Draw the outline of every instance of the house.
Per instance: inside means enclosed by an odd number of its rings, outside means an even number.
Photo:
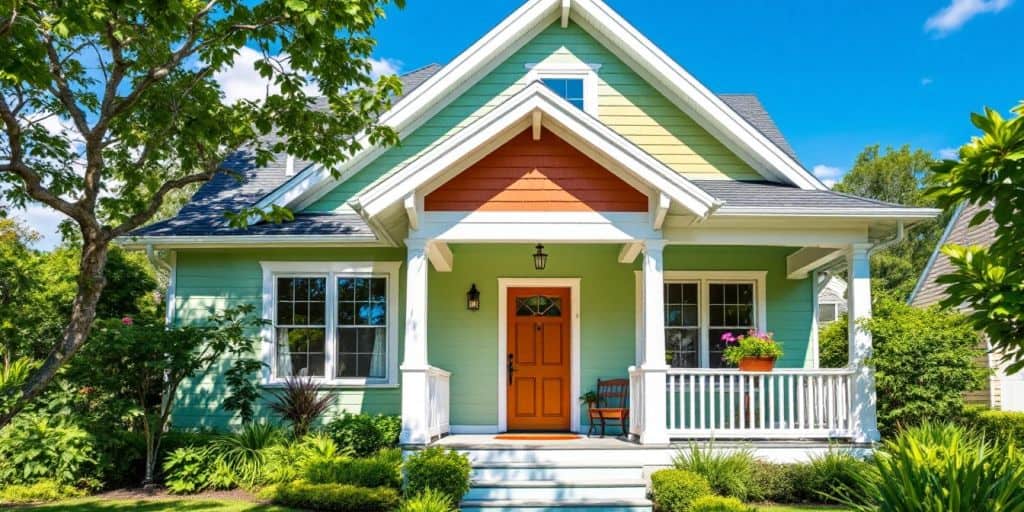
[[[941,253],[941,248],[948,244],[989,246],[995,238],[996,223],[990,217],[977,226],[970,226],[971,219],[981,211],[983,207],[972,204],[963,204],[955,211],[915,287],[909,299],[910,304],[919,307],[927,307],[938,303],[947,297],[945,286],[937,282],[938,277],[951,273],[955,270],[949,258]],[[979,366],[991,369],[992,373],[982,389],[966,393],[965,398],[968,403],[1009,411],[1024,411],[1024,371],[1013,375],[1007,375],[1005,370],[1006,366],[1000,353],[992,351],[990,346],[986,340],[983,346],[985,353],[977,362]],[[966,306],[961,305],[960,309],[965,310]]]
[[[336,410],[401,414],[406,447],[440,443],[470,452],[481,480],[464,511],[497,506],[486,500],[572,498],[577,492],[598,500],[601,492],[539,484],[525,497],[500,482],[555,474],[565,478],[639,478],[638,467],[669,463],[674,442],[696,439],[750,443],[768,459],[791,460],[827,450],[830,442],[865,447],[878,439],[872,371],[865,364],[872,338],[855,322],[871,314],[869,253],[876,244],[900,237],[908,225],[937,216],[936,210],[906,207],[831,192],[802,165],[761,103],[752,95],[715,94],[600,0],[530,0],[452,61],[404,75],[405,93],[381,119],[403,138],[399,147],[367,148],[339,167],[338,180],[318,165],[281,155],[267,168],[247,168],[243,159],[226,163],[245,174],[242,184],[221,176],[203,187],[177,217],[134,232],[128,245],[167,251],[173,271],[167,320],[178,323],[200,321],[211,309],[239,303],[255,304],[269,323],[262,333],[263,386],[274,387],[291,375],[313,375],[337,394]],[[497,432],[586,432],[587,415],[578,398],[601,378],[630,379],[628,440],[596,439],[550,445],[494,439]],[[817,368],[817,280],[822,270],[847,266],[851,364],[848,368]],[[771,373],[742,373],[723,364],[721,335],[770,329],[786,350]],[[224,427],[232,416],[220,408],[225,382],[217,376],[183,385],[173,420],[178,427]],[[295,221],[233,229],[223,219],[224,212],[243,205],[291,207]]]
[[[841,315],[846,314],[848,309],[846,301],[846,295],[847,285],[845,280],[838,276],[826,274],[827,280],[818,295],[818,322],[820,327],[836,321],[840,319]]]

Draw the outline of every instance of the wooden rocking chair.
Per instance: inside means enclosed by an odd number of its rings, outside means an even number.
[[[628,434],[629,406],[629,390],[630,384],[628,379],[613,379],[603,380],[599,379],[597,385],[598,402],[589,408],[589,427],[587,437],[591,436],[598,420],[600,422],[601,432],[601,438],[605,437],[606,424],[609,420],[618,422],[623,434]]]

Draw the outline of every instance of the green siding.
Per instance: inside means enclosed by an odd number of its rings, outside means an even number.
[[[390,149],[363,170],[340,185],[309,207],[307,211],[332,211],[343,207],[345,202],[382,176],[406,164],[426,149],[442,141],[495,107],[527,85],[525,64],[534,63],[576,63],[599,64],[599,116],[602,121],[685,176],[696,179],[721,179],[752,180],[764,178],[669,101],[617,57],[574,23],[564,30],[557,22],[534,38],[427,122],[403,140],[400,146]]]
[[[428,301],[428,356],[431,364],[451,372],[451,423],[455,425],[495,425],[497,421],[497,350],[498,324],[498,277],[578,277],[581,281],[581,390],[591,390],[599,377],[624,377],[635,356],[635,271],[640,269],[640,261],[627,265],[617,263],[619,245],[548,245],[550,257],[546,271],[533,270],[530,245],[467,244],[451,246],[455,261],[454,270],[445,274],[430,270]],[[178,253],[176,317],[180,323],[200,321],[212,310],[243,303],[255,304],[258,314],[262,304],[262,273],[259,261],[405,261],[405,249],[271,249],[182,251]],[[784,344],[785,353],[779,367],[802,367],[810,334],[812,314],[810,279],[788,280],[785,276],[785,257],[795,249],[779,247],[715,247],[669,246],[665,251],[665,270],[767,270],[766,289],[768,326]],[[231,417],[220,407],[227,390],[222,375],[227,363],[218,371],[182,386],[173,420],[176,427],[189,428],[225,428]],[[332,416],[344,410],[396,414],[400,412],[399,389],[337,390],[338,398]],[[481,292],[481,310],[473,313],[465,308],[466,292],[474,282]],[[401,276],[400,311],[404,313],[404,264]],[[265,407],[259,407],[258,416],[270,417]]]

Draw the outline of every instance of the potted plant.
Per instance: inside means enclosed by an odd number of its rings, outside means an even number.
[[[587,405],[588,408],[593,408],[597,406],[599,399],[599,395],[594,391],[592,390],[585,393],[579,397],[580,402]]]
[[[775,361],[782,356],[783,352],[780,346],[773,338],[773,333],[750,330],[746,335],[735,336],[731,333],[724,333],[720,339],[728,345],[723,352],[723,359],[731,364],[739,367],[740,371],[771,371],[774,367]]]

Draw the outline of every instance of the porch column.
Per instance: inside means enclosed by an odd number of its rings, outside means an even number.
[[[404,345],[404,356],[401,368],[402,421],[401,444],[427,444],[430,440],[427,417],[428,392],[427,375],[427,292],[428,274],[427,241],[410,239],[405,241],[407,249],[406,302],[406,311]]]
[[[849,273],[848,294],[849,340],[849,363],[854,372],[852,394],[852,413],[854,441],[861,442],[879,441],[880,437],[877,427],[875,386],[873,370],[867,366],[867,360],[872,354],[872,336],[862,325],[862,321],[871,318],[872,306],[871,302],[869,244],[853,244],[847,257]]]
[[[665,361],[663,251],[665,244],[664,240],[648,240],[644,243],[643,270],[643,287],[644,335],[643,360],[640,367],[642,373],[644,394],[643,407],[643,429],[639,440],[641,444],[665,444],[669,442],[666,417],[666,381],[668,366]]]

